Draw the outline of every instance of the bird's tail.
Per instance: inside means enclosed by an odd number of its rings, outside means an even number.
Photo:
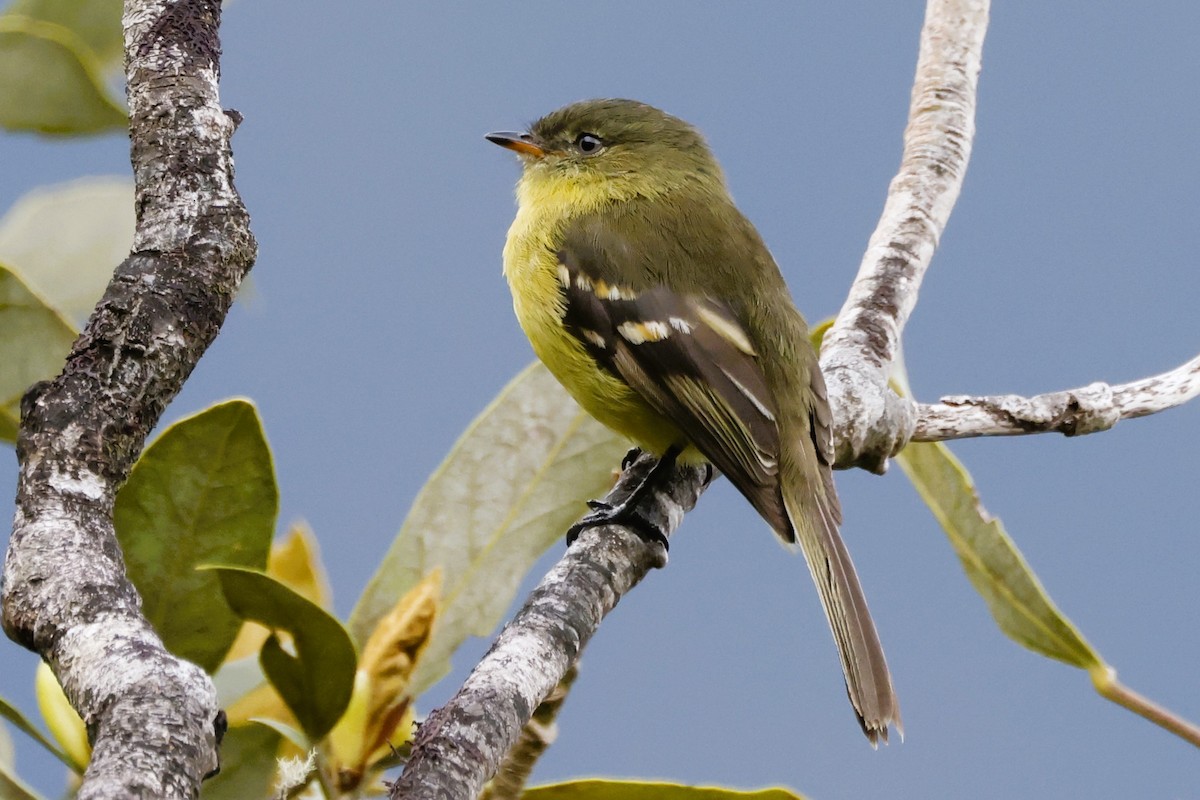
[[[795,502],[796,492],[783,489],[783,500],[794,534],[812,573],[838,649],[849,697],[864,732],[874,747],[880,739],[887,742],[889,726],[893,725],[903,739],[903,732],[899,707],[882,647],[850,555],[839,533],[840,511],[830,476],[826,475],[823,490],[815,492],[809,486],[801,505]]]

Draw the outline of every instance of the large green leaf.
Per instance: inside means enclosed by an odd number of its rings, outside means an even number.
[[[349,624],[357,642],[365,642],[379,619],[424,575],[439,567],[443,570],[445,591],[436,627],[412,680],[411,690],[416,696],[448,671],[450,655],[468,635],[486,636],[498,624],[529,567],[549,546],[560,540],[569,524],[586,510],[584,500],[604,494],[612,486],[612,471],[629,445],[585,414],[539,363],[522,371],[471,424],[419,494],[395,541],[353,611]]]
[[[130,577],[144,599],[144,612],[171,651],[213,672],[221,662],[241,627],[241,618],[224,603],[216,575],[195,569],[201,564],[218,563],[262,568],[266,565],[278,507],[278,494],[271,455],[255,407],[246,400],[229,400],[172,425],[143,453],[117,497],[113,518]]]
[[[999,520],[985,510],[970,475],[943,443],[909,443],[896,459],[940,524],[959,558],[971,583],[984,599],[998,625],[1011,638],[1034,651],[1084,669],[1101,669],[1104,665],[1099,656],[1055,605]],[[903,396],[911,396],[906,369],[901,355],[893,366],[891,381],[894,389]]]
[[[21,15],[56,24],[72,31],[92,52],[105,69],[120,66],[123,53],[123,34],[121,22],[123,0],[15,0],[5,11],[10,14]]]
[[[911,443],[897,456],[897,461],[943,528],[973,585],[986,602],[996,622],[1007,635],[1031,650],[1087,670],[1103,667],[1103,661],[1053,602],[999,521],[983,508],[972,480],[962,465],[943,443]]]
[[[717,787],[703,787],[661,782],[620,780],[587,779],[534,787],[527,790],[522,794],[523,800],[803,800],[802,796],[790,790],[779,788],[746,791]]]
[[[0,715],[29,736],[69,768],[75,770],[75,766],[67,754],[60,749],[27,720],[19,710],[2,698],[0,698]]]
[[[276,754],[279,748],[280,736],[272,729],[257,724],[229,728],[220,745],[220,773],[201,784],[201,800],[250,800],[271,797],[270,791],[277,768]]]
[[[86,178],[30,191],[19,199],[0,220],[0,261],[8,264],[34,292],[78,325],[83,323],[104,291],[116,266],[129,254],[134,233],[133,184],[129,178],[111,176]]]
[[[241,618],[257,622],[273,630],[260,653],[260,662],[265,674],[294,715],[307,736],[314,742],[320,741],[342,715],[350,701],[358,658],[349,635],[339,622],[320,607],[264,573],[246,569],[218,566],[209,569],[218,577],[228,603]],[[279,630],[290,635],[292,653],[286,648],[278,635]]]
[[[124,129],[127,123],[125,110],[113,100],[104,84],[104,66],[85,41],[68,27],[18,14],[0,15],[0,125],[11,130],[22,130],[53,134],[82,134]]]
[[[33,292],[10,270],[0,264],[0,440],[15,442],[20,412],[20,400],[26,389],[36,381],[51,378],[60,372],[76,333],[65,319]]]

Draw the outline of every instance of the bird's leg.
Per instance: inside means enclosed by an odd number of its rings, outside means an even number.
[[[661,476],[668,475],[673,471],[676,459],[683,449],[677,446],[671,446],[658,460],[626,498],[615,504],[600,500],[589,500],[588,505],[592,510],[567,530],[567,543],[569,547],[584,529],[601,525],[618,524],[627,527],[648,543],[660,543],[664,549],[669,549],[667,538],[659,528],[637,513],[637,506],[655,486]],[[626,469],[635,461],[640,453],[636,448],[628,453],[622,463],[622,468]]]

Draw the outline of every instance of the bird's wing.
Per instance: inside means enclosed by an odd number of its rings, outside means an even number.
[[[560,281],[565,299],[564,326],[579,340],[600,366],[623,380],[654,409],[672,421],[711,462],[732,481],[784,538],[792,539],[792,528],[779,494],[779,438],[775,406],[756,353],[746,333],[728,306],[710,297],[680,293],[661,285],[635,287],[621,281],[626,266],[612,263],[613,255],[629,249],[598,247],[593,233],[586,237],[567,236],[558,254]]]
[[[784,541],[799,544],[814,578],[839,651],[850,699],[865,733],[873,743],[887,736],[889,722],[900,727],[900,716],[887,665],[854,566],[839,533],[841,512],[832,478],[832,424],[823,377],[814,362],[804,375],[778,373],[785,365],[764,365],[749,334],[728,305],[709,297],[674,290],[653,276],[669,274],[669,269],[650,260],[697,258],[655,231],[633,225],[633,233],[619,233],[616,226],[594,218],[567,231],[558,254],[558,274],[565,300],[564,324],[602,368],[619,377],[661,414],[671,420],[708,459],[736,485]],[[788,418],[769,390],[763,368],[776,369],[775,383],[797,394],[807,387],[810,402],[802,413]],[[798,443],[792,459],[813,459],[812,474],[780,463],[782,438]],[[804,475],[819,476],[816,486]]]

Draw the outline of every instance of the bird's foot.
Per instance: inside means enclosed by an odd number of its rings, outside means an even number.
[[[627,501],[616,505],[593,499],[587,503],[592,510],[570,527],[567,532],[566,541],[568,548],[586,528],[614,524],[628,528],[649,544],[660,544],[664,550],[669,550],[668,539],[658,527],[637,513],[633,503]]]

